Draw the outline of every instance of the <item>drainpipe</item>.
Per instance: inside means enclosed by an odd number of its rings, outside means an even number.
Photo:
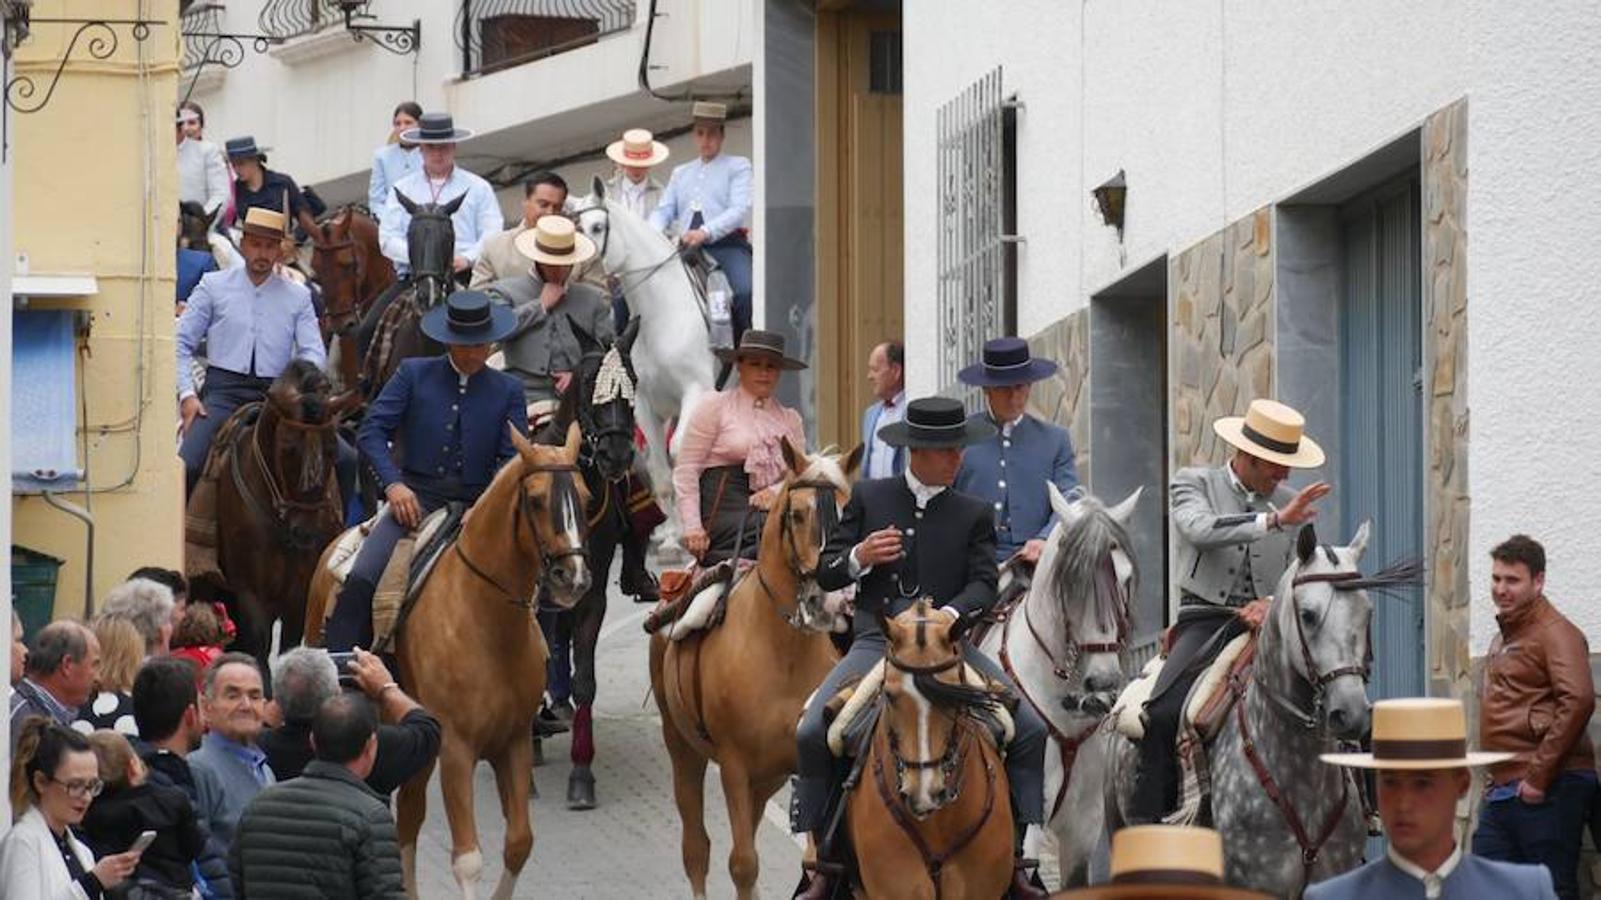
[[[84,595],[84,611],[83,618],[86,623],[93,615],[93,606],[94,546],[95,524],[93,518],[86,509],[60,498],[55,492],[45,491],[41,495],[47,504],[83,522],[86,527],[86,565]]]

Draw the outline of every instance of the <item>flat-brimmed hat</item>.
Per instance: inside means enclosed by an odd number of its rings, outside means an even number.
[[[1304,417],[1291,407],[1273,400],[1258,399],[1251,402],[1245,416],[1223,417],[1214,422],[1213,427],[1218,436],[1234,447],[1256,457],[1292,468],[1317,468],[1325,462],[1324,452],[1318,444],[1304,434]]]
[[[250,207],[247,211],[241,229],[243,233],[280,241],[288,237],[286,217],[283,213],[266,207]]]
[[[719,359],[725,362],[733,363],[746,356],[760,356],[773,359],[778,362],[779,367],[786,370],[800,370],[808,368],[805,362],[786,355],[786,342],[783,335],[770,331],[758,329],[747,329],[742,335],[737,348],[717,348],[714,352]]]
[[[1513,753],[1472,751],[1468,749],[1465,711],[1461,700],[1446,698],[1401,698],[1378,701],[1373,708],[1371,743],[1372,751],[1368,753],[1333,753],[1320,756],[1325,763],[1353,768],[1412,770],[1463,768],[1491,765],[1513,758]]]
[[[1223,879],[1223,856],[1221,835],[1213,829],[1168,825],[1143,825],[1123,828],[1111,836],[1110,883],[1058,893],[1052,896],[1077,900],[1130,900],[1134,898],[1192,898],[1199,900],[1255,900],[1270,897],[1265,893],[1228,886]]]
[[[651,167],[666,161],[670,155],[668,147],[660,142],[655,141],[651,132],[643,129],[631,129],[624,132],[621,139],[608,145],[605,152],[608,157],[619,165],[633,167]]]
[[[418,121],[417,126],[400,133],[398,140],[413,144],[442,144],[455,143],[473,137],[472,130],[454,127],[452,115],[446,113],[424,113]]]
[[[954,399],[942,397],[930,397],[909,401],[902,420],[885,426],[877,431],[877,437],[888,445],[913,449],[936,449],[968,446],[993,437],[998,432],[994,425],[982,417],[970,418],[961,402]]]
[[[595,244],[585,235],[578,233],[572,220],[560,215],[547,215],[539,218],[533,227],[526,229],[515,236],[514,245],[518,252],[535,262],[561,266],[572,266],[592,258],[596,252]]]
[[[706,101],[696,101],[692,108],[692,119],[712,121],[721,123],[727,120],[727,106],[722,103]]]
[[[451,294],[444,304],[429,310],[421,320],[421,329],[426,336],[440,343],[450,345],[479,345],[492,343],[503,339],[516,328],[516,315],[509,307],[494,302],[485,292],[464,290]]]
[[[225,153],[230,160],[263,157],[270,148],[258,146],[253,136],[248,135],[225,140]]]
[[[958,374],[958,380],[965,384],[981,387],[1007,387],[1037,382],[1057,373],[1058,365],[1050,360],[1033,358],[1027,341],[1016,337],[1003,337],[988,341],[984,344],[981,360],[962,369]]]

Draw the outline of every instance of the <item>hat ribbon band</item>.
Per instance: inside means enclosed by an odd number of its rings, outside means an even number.
[[[650,159],[654,154],[653,148],[649,148],[641,150],[637,149],[625,148],[623,153],[625,157],[632,159]]]
[[[557,246],[546,243],[536,237],[535,242],[535,247],[541,252],[559,256],[568,256],[573,254],[576,248],[576,244],[571,244],[564,246]]]
[[[1295,454],[1299,449],[1299,440],[1292,442],[1281,441],[1264,435],[1253,428],[1246,422],[1242,427],[1242,436],[1267,449],[1284,454]]]
[[[1219,886],[1224,883],[1218,876],[1202,871],[1179,869],[1143,869],[1116,874],[1110,879],[1110,883],[1116,885],[1204,885]]]
[[[982,364],[986,370],[1004,371],[1025,368],[1031,365],[1033,361],[1031,358],[1026,358],[1021,361],[1016,363],[997,364],[986,361]]]
[[[963,431],[966,426],[966,422],[942,425],[933,425],[914,422],[907,420],[908,430],[914,433],[935,433]]]
[[[1372,753],[1375,760],[1405,760],[1460,759],[1467,756],[1466,738],[1461,739],[1418,739],[1372,740]]]

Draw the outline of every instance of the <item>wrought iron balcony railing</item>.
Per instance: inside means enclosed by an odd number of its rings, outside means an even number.
[[[266,0],[257,19],[262,33],[281,39],[290,39],[315,33],[343,23],[343,15],[337,0]]]
[[[636,22],[637,4],[632,0],[462,0],[455,23],[456,44],[461,53],[463,75],[469,76],[489,73],[551,56],[593,43],[608,35],[628,30]]]

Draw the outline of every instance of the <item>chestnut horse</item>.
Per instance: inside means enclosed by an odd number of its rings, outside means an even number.
[[[337,373],[342,390],[356,387],[361,365],[354,332],[369,304],[396,279],[393,263],[380,251],[377,223],[354,207],[345,205],[335,216],[322,222],[310,235],[313,245],[312,266],[315,277],[323,292],[325,308],[322,324],[323,335],[331,353],[330,368]]]
[[[755,836],[766,803],[797,767],[796,726],[807,697],[831,670],[838,657],[826,629],[829,616],[823,609],[824,592],[814,582],[827,534],[850,495],[849,478],[862,457],[860,445],[844,459],[824,454],[808,457],[784,440],[781,448],[790,471],[781,485],[761,533],[757,568],[730,590],[721,626],[671,642],[660,632],[652,638],[650,658],[652,686],[673,771],[675,801],[682,821],[681,857],[695,897],[705,898],[710,846],[704,820],[704,778],[708,761],[717,761],[733,834],[729,869],[740,899],[754,897],[758,872]]]
[[[395,643],[400,679],[410,694],[439,718],[444,729],[439,761],[442,789],[452,840],[452,870],[464,897],[475,897],[483,868],[474,815],[473,774],[478,760],[487,760],[494,771],[506,827],[502,873],[492,896],[508,899],[531,852],[533,836],[529,809],[533,761],[531,726],[545,688],[548,651],[533,618],[533,598],[543,589],[550,601],[569,608],[589,588],[590,576],[583,549],[584,511],[590,497],[577,468],[581,437],[574,423],[563,446],[535,445],[513,430],[518,456],[505,464],[471,510],[453,544],[440,557],[402,623]],[[409,894],[416,896],[416,845],[425,815],[430,766],[400,788],[397,805],[397,825]],[[314,638],[320,638],[323,613],[334,600],[335,585],[323,559],[308,602]]]

